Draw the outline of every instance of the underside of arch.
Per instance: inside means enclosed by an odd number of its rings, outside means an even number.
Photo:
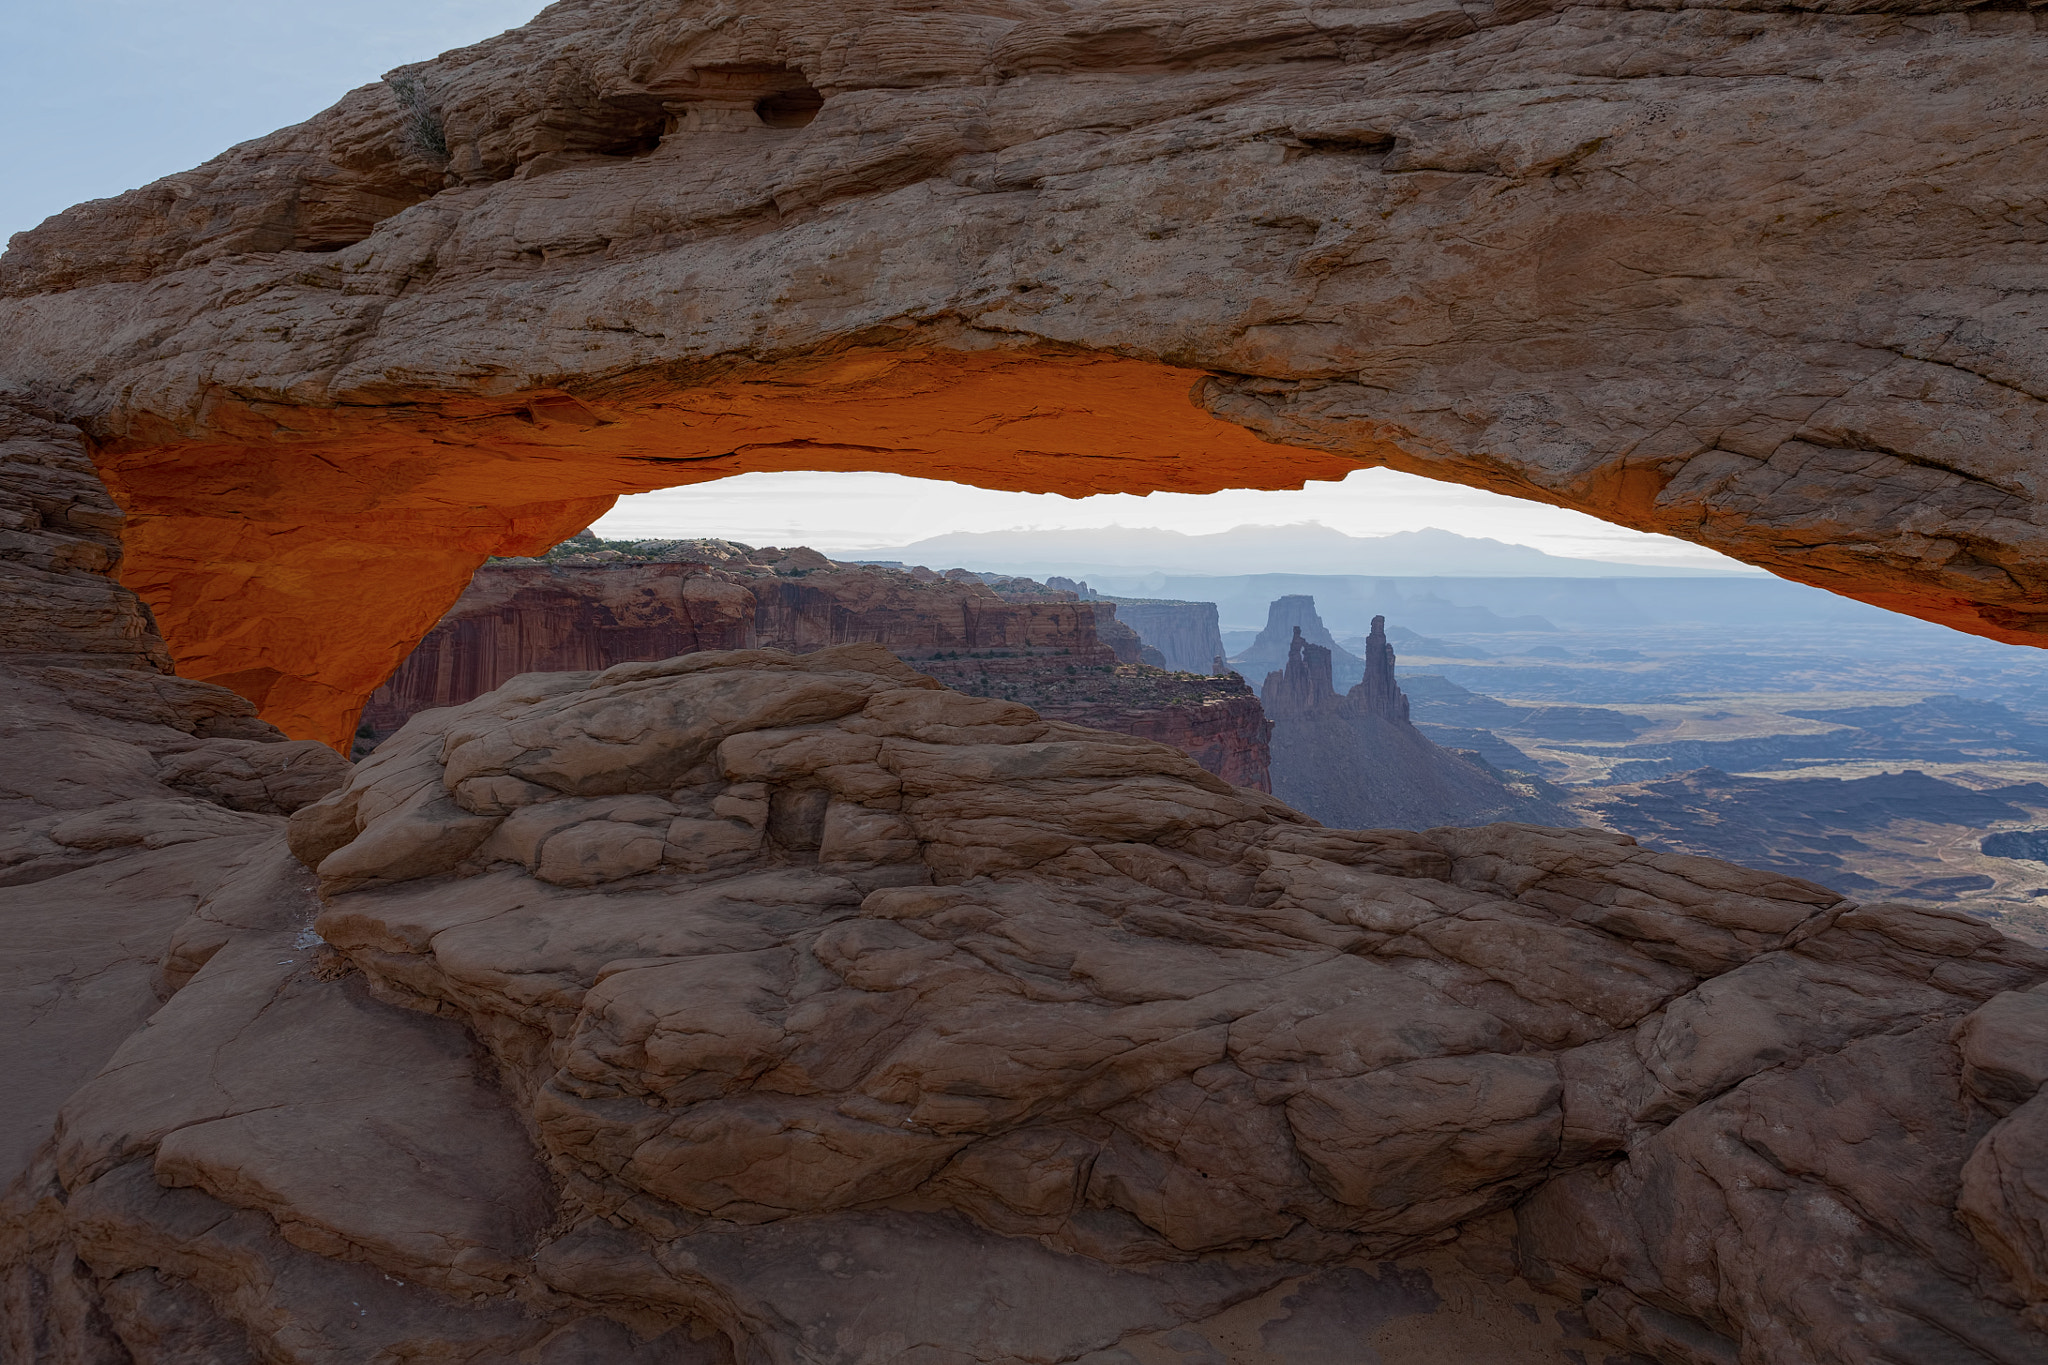
[[[122,580],[152,606],[182,674],[239,690],[287,733],[345,746],[364,701],[453,602],[486,556],[536,553],[589,525],[621,495],[750,473],[800,470],[883,471],[1007,490],[1069,494],[1297,487],[1382,460],[1275,445],[1209,415],[1196,401],[1211,378],[1202,371],[1074,351],[857,349],[815,359],[739,369],[719,377],[634,376],[580,399],[558,391],[322,415],[321,428],[237,443],[113,441],[96,452],[111,490],[127,511]],[[269,426],[255,409],[212,417],[223,428]]]
[[[1070,348],[897,346],[695,374],[635,373],[575,395],[557,390],[292,414],[288,430],[264,404],[216,404],[209,421],[244,441],[150,441],[143,432],[105,443],[97,453],[111,490],[128,511],[122,579],[152,606],[182,674],[239,690],[287,733],[345,747],[364,702],[456,598],[486,556],[536,553],[589,525],[621,495],[762,471],[882,471],[1008,490],[1069,495],[1289,487],[1381,465],[1579,510],[1640,529],[1687,536],[1799,580],[1990,637],[2037,644],[2048,638],[2048,604],[2010,606],[1871,571],[1871,545],[1744,529],[1742,518],[1719,508],[1734,534],[1712,534],[1717,510],[1709,500],[1671,498],[1672,474],[1656,463],[1603,467],[1573,488],[1537,485],[1505,461],[1420,450],[1352,406],[1333,420],[1324,386],[1287,386]],[[1281,443],[1319,438],[1338,450]]]

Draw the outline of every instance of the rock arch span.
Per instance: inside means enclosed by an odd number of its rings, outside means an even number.
[[[900,4],[568,3],[510,34],[398,72],[314,118],[120,198],[80,206],[17,238],[0,264],[0,376],[83,426],[128,521],[124,577],[154,607],[183,673],[236,687],[290,733],[341,741],[363,699],[491,553],[530,551],[585,524],[617,494],[759,469],[880,469],[1065,493],[1290,485],[1382,463],[1683,536],[1795,579],[1991,637],[2038,644],[2048,623],[2042,472],[2048,441],[2048,150],[2035,88],[2048,48],[2041,12],[1937,1],[1812,13],[1756,6],[1654,10],[1448,0],[1324,10],[1235,1],[1177,6],[1001,0],[965,13]]]

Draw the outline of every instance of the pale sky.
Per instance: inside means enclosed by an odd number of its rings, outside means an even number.
[[[200,163],[237,143],[302,120],[392,68],[472,43],[523,23],[542,7],[540,0],[347,0],[343,4],[297,5],[268,0],[0,0],[0,240],[78,201],[114,195]],[[1124,525],[1201,532],[1315,521],[1356,536],[1435,527],[1528,545],[1556,554],[1654,564],[1732,567],[1732,561],[1678,541],[1635,533],[1581,515],[1377,469],[1299,491],[1069,498],[988,491],[882,474],[761,474],[626,499],[598,528],[608,537],[719,535],[753,544],[806,544],[839,552],[886,548],[945,531]]]
[[[543,7],[543,0],[346,0],[329,4],[281,3],[277,0],[0,0],[0,241],[75,203],[114,195],[202,163],[228,147],[303,120],[390,70],[522,25]]]
[[[880,473],[753,474],[624,498],[594,529],[606,539],[718,536],[757,546],[805,544],[825,551],[861,551],[899,546],[946,531],[987,531],[1017,528],[1159,527],[1194,534],[1222,531],[1241,525],[1283,525],[1316,522],[1357,537],[1436,527],[1466,535],[1528,545],[1552,554],[1674,567],[1745,568],[1737,562],[1681,540],[1631,531],[1586,515],[1384,469],[1357,470],[1340,483],[1311,483],[1299,491],[1229,490],[1213,494],[1101,495],[1078,499],[1058,495],[1001,492]]]

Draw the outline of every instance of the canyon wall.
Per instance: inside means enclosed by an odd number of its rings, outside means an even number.
[[[10,1361],[64,1358],[65,1346],[50,1344],[54,1311],[23,1275],[47,1228],[48,1184],[24,1175],[34,1160],[47,1158],[61,1106],[161,1007],[165,991],[218,949],[245,907],[213,899],[227,881],[281,851],[285,816],[329,793],[344,779],[348,765],[323,744],[288,740],[233,691],[170,675],[166,651],[144,606],[112,579],[121,516],[92,469],[80,433],[40,410],[0,403],[0,785],[0,1057],[6,1058],[0,1110],[0,1356]],[[77,1358],[118,1359],[89,1344]]]
[[[1156,668],[1166,668],[1166,662],[1162,653],[1145,641],[1137,631],[1119,618],[1117,604],[1104,602],[1090,602],[1098,637],[1122,663],[1141,664]]]
[[[1235,673],[1218,677],[1171,672],[1145,665],[1069,663],[1059,658],[1009,658],[972,655],[945,660],[911,660],[912,668],[968,695],[1019,702],[1052,719],[1154,740],[1182,750],[1206,769],[1234,785],[1271,792],[1270,739],[1273,729],[1256,693]]]
[[[969,1365],[1193,1358],[1345,1359],[1565,1365],[1590,1359],[1936,1365],[1962,1336],[1991,1365],[2029,1365],[2043,1354],[2034,1159],[2047,1118],[2037,1060],[2048,956],[1952,913],[1856,903],[1787,877],[1639,849],[1621,835],[1512,826],[1424,833],[1327,830],[1160,745],[1042,719],[1021,705],[945,691],[872,644],[813,651],[715,651],[590,673],[546,674],[411,722],[337,791],[275,824],[186,844],[204,894],[163,904],[124,951],[148,1008],[111,1021],[19,1129],[0,1211],[6,1345],[22,1358],[255,1360],[446,1359],[682,1365],[852,1365],[921,1353]],[[0,943],[10,988],[24,944]],[[47,899],[77,910],[75,879]]]
[[[1268,731],[1257,698],[1240,678],[1176,677],[1147,662],[1139,636],[1116,621],[1112,604],[1088,603],[1025,578],[989,584],[965,570],[938,574],[835,564],[810,549],[711,548],[691,542],[669,553],[710,559],[649,560],[612,551],[607,559],[572,554],[561,562],[501,562],[484,565],[459,601],[373,695],[363,715],[361,738],[373,744],[420,710],[463,703],[524,673],[588,670],[709,650],[773,647],[801,653],[855,641],[879,643],[923,672],[970,693],[1019,701],[1050,717],[1174,744],[1229,782],[1269,791]]]
[[[1332,826],[1423,828],[1478,825],[1505,820],[1568,827],[1578,819],[1525,780],[1510,779],[1487,766],[1476,754],[1457,754],[1438,747],[1415,728],[1394,674],[1395,654],[1385,639],[1384,617],[1374,617],[1361,681],[1342,694],[1333,689],[1331,651],[1308,640],[1304,628],[1294,627],[1284,668],[1268,674],[1259,696],[1272,723],[1273,791],[1281,800]]]
[[[1118,619],[1131,627],[1147,645],[1160,652],[1163,667],[1180,672],[1209,673],[1216,659],[1224,654],[1219,628],[1218,611],[1215,603],[1125,598],[1105,598],[1098,594],[1089,600],[1113,603]]]
[[[0,597],[7,605],[0,617],[0,658],[15,664],[113,668],[167,674],[172,671],[169,655],[146,606],[111,578],[121,556],[120,530],[123,518],[95,472],[82,434],[47,411],[0,401]]]
[[[1313,10],[1234,0],[1182,8],[995,0],[967,17],[894,0],[845,5],[566,0],[515,32],[401,69],[313,118],[154,184],[55,216],[0,257],[0,375],[85,426],[127,522],[123,577],[151,606],[184,673],[233,686],[294,734],[345,741],[362,701],[446,610],[486,555],[531,553],[586,525],[618,494],[758,469],[879,469],[1059,493],[1285,487],[1385,464],[1685,537],[1798,580],[1998,639],[2035,643],[2048,625],[2048,522],[2036,473],[2048,433],[2048,336],[2032,291],[2048,257],[2048,149],[2035,134],[2048,14],[2019,3],[1576,5],[1557,0]]]

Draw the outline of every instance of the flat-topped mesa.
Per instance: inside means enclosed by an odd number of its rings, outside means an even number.
[[[358,739],[373,743],[422,709],[460,704],[526,673],[595,669],[704,651],[766,647],[801,652],[862,640],[882,644],[919,670],[965,692],[1028,704],[1049,717],[1175,745],[1230,783],[1270,791],[1268,725],[1256,695],[1239,678],[1177,675],[1146,663],[1144,641],[1114,619],[1112,604],[1079,601],[1076,593],[1013,577],[985,583],[979,574],[836,563],[808,547],[756,549],[723,541],[649,542],[630,547],[487,564],[433,630],[371,698]]]
[[[362,702],[491,554],[531,553],[586,525],[618,494],[762,469],[873,469],[1064,494],[1292,487],[1383,464],[1682,536],[1795,579],[1997,639],[2035,643],[2048,625],[2048,514],[2037,472],[2048,437],[2048,326],[2034,300],[2045,248],[2035,232],[2048,165],[2033,106],[2048,40],[2037,10],[1952,0],[1896,6],[1449,4],[1317,8],[1241,0],[1165,6],[994,0],[963,13],[900,0],[847,8],[814,0],[564,0],[519,30],[404,69],[313,118],[138,191],[71,210],[16,238],[0,264],[0,372],[85,424],[127,522],[123,577],[152,607],[182,671],[239,689],[295,735],[345,739]]]

